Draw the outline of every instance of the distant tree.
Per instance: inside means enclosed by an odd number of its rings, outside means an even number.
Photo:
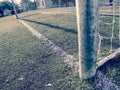
[[[7,10],[5,9],[9,10],[13,10],[13,7],[11,2],[7,1],[2,1],[4,2],[0,2],[0,12],[1,16],[4,16],[4,10]]]
[[[57,3],[55,2],[58,0],[51,0],[53,5]]]
[[[21,0],[21,4],[23,11],[26,11],[33,10],[37,9],[37,2],[38,0],[31,1],[29,0]]]
[[[4,16],[4,7],[2,3],[0,3],[0,12],[1,16]]]
[[[24,11],[27,11],[31,8],[29,8],[30,2],[30,0],[21,0],[21,4]]]
[[[70,2],[71,4],[72,2],[75,7],[75,0],[61,0],[61,5],[66,7],[70,6]]]
[[[61,5],[67,7],[69,6],[70,0],[61,0]]]
[[[110,5],[113,5],[113,0],[109,0]]]
[[[75,7],[75,0],[52,0],[53,5],[62,6],[68,7],[70,2],[74,4]]]
[[[37,0],[35,0],[33,1],[34,5],[34,9],[37,9]]]
[[[0,16],[4,17],[2,16],[4,16],[4,12],[0,7]]]
[[[30,0],[29,6],[29,10],[36,10],[37,9],[37,5],[36,2],[31,2]]]
[[[70,3],[71,1],[74,5],[75,7],[75,1],[77,0],[70,0]]]

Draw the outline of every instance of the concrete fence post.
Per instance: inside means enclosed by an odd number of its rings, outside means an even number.
[[[77,20],[78,32],[79,54],[79,75],[81,79],[87,79],[93,77],[95,74],[97,65],[96,64],[97,58],[98,42],[98,31],[99,23],[98,25],[99,17],[99,12],[98,7],[99,9],[98,2],[100,0],[76,0],[76,4]]]

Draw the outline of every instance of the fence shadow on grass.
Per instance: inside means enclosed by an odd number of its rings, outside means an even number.
[[[59,26],[54,25],[49,23],[40,22],[32,20],[19,18],[22,20],[34,23],[39,24],[46,26],[50,28],[54,28],[60,30],[64,30],[62,31],[68,32],[73,34],[77,34],[77,31],[73,30],[75,29],[70,29]]]

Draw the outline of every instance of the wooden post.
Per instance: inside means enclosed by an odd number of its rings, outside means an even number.
[[[97,59],[98,37],[98,27],[99,23],[98,25],[99,17],[98,19],[99,15],[98,4],[98,0],[76,0],[76,6],[77,18],[78,34],[79,51],[79,75],[81,79],[86,79],[90,78],[94,76],[96,72],[96,67],[97,67],[96,63]]]
[[[16,18],[17,19],[18,19],[17,10],[16,12],[15,4],[13,0],[11,0],[12,2],[13,7]]]

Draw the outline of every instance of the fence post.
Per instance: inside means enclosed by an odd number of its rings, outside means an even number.
[[[76,0],[76,6],[77,18],[78,34],[78,38],[79,54],[79,75],[81,79],[87,79],[93,77],[95,75],[96,69],[97,65],[96,67],[97,56],[98,38],[98,29],[99,23],[98,25],[99,16],[99,12],[98,7],[99,9],[98,2],[100,0]]]
[[[11,0],[12,2],[13,7],[16,18],[17,19],[18,19],[17,10],[16,12],[15,4],[13,0]]]

